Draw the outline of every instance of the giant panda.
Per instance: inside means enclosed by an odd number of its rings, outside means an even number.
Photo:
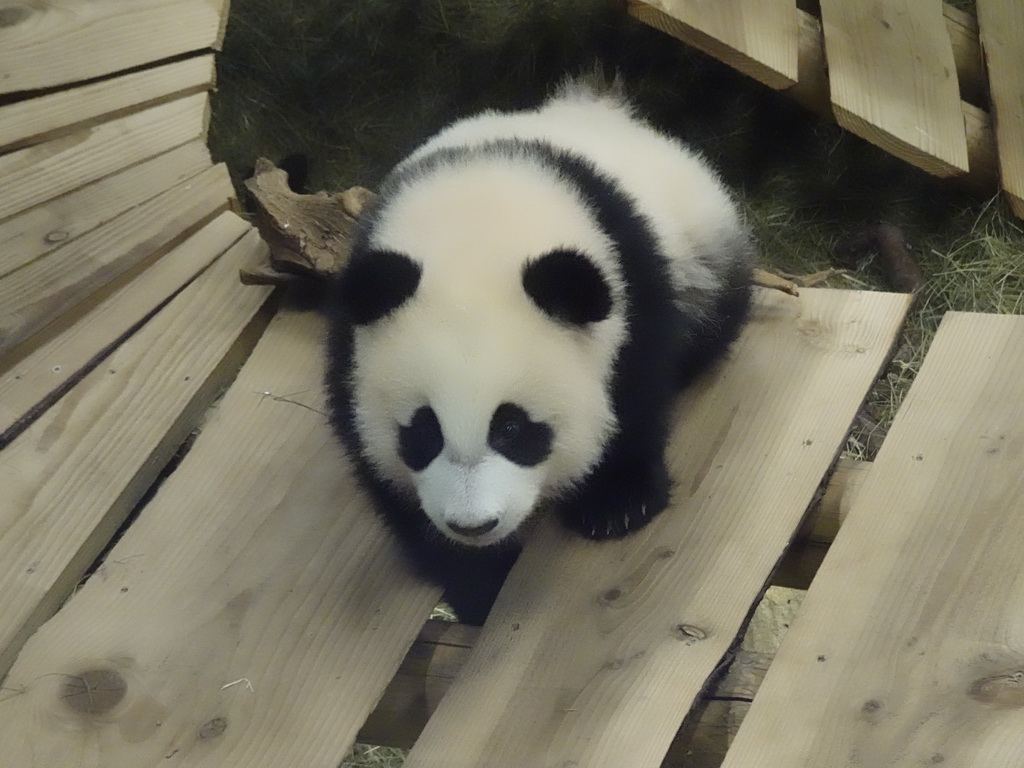
[[[568,81],[536,110],[482,113],[456,122],[429,139],[386,176],[374,205],[362,215],[349,262],[328,288],[327,390],[330,421],[384,518],[422,573],[445,587],[446,598],[463,622],[482,623],[521,545],[524,525],[538,509],[552,510],[567,527],[590,539],[620,537],[643,527],[668,505],[671,484],[663,458],[674,394],[727,350],[748,313],[754,247],[743,218],[717,175],[698,154],[639,119],[619,85],[602,86],[591,78]]]

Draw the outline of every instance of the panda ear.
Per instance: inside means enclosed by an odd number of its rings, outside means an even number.
[[[539,308],[554,319],[581,326],[606,319],[610,314],[612,307],[611,291],[600,270],[590,259],[578,251],[564,248],[554,250],[536,259],[531,260],[524,266],[522,279],[525,292]]]
[[[421,275],[421,266],[404,254],[385,250],[373,250],[357,255],[340,273],[336,284],[339,309],[349,321],[356,325],[370,324],[393,312],[413,296],[418,286]]]

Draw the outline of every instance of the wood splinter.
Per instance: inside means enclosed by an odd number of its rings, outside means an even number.
[[[338,272],[348,260],[357,219],[364,208],[377,197],[371,190],[357,186],[337,194],[322,192],[313,195],[296,193],[288,186],[288,174],[265,158],[258,158],[253,176],[245,182],[255,204],[255,224],[269,248],[269,261],[240,269],[240,279],[245,284],[288,284],[303,280],[321,281]],[[798,296],[798,287],[794,280],[756,268],[753,280],[755,285],[782,291],[793,296]]]

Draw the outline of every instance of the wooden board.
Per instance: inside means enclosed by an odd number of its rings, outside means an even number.
[[[717,0],[711,3],[700,0],[629,0],[628,7],[631,15],[684,41],[769,86],[778,89],[792,86],[797,81],[797,43],[798,21],[795,0]]]
[[[1020,567],[1024,544],[1024,317],[948,314],[850,512],[777,656],[725,762],[726,768],[851,766],[856,767],[941,765],[1016,768],[1024,752],[1024,570]]]
[[[268,295],[268,289],[241,286],[237,279],[238,266],[262,243],[253,231],[183,292],[13,442],[0,452],[0,479],[6,492],[0,497],[0,676],[7,670],[22,643],[60,605],[193,426],[218,389],[255,341],[242,333]],[[5,747],[11,743],[9,733],[0,738]],[[29,766],[34,763],[26,758],[13,764]],[[10,720],[0,714],[0,724]]]
[[[44,3],[18,3],[5,5],[0,13],[0,93],[36,89],[85,80],[196,50],[219,47],[227,14],[228,0],[48,0]]]
[[[621,541],[592,543],[570,534],[549,520],[542,520],[513,571],[462,674],[451,687],[408,758],[406,768],[484,766],[491,768],[533,766],[643,767],[659,765],[679,725],[735,639],[841,444],[855,413],[889,351],[909,302],[904,295],[802,289],[799,299],[771,291],[760,294],[760,307],[725,366],[680,399],[680,420],[666,455],[675,483],[675,504],[645,529]]]
[[[968,172],[967,144],[952,48],[940,0],[877,0],[867,6],[842,0],[821,0],[821,11],[831,86],[831,96],[837,122],[848,130],[935,175],[948,176]]]
[[[234,193],[225,165],[218,165],[174,187],[150,201],[133,208],[92,232],[0,279],[0,356],[8,352],[106,284],[137,264],[153,256],[226,208]]]
[[[0,198],[0,220],[187,142],[205,136],[208,96],[201,93],[170,102],[0,157],[0,188],[5,192]]]
[[[987,62],[1002,184],[1015,215],[1024,218],[1024,74],[1024,4],[1007,0],[978,0],[977,9],[982,45]]]
[[[234,213],[226,212],[138,275],[129,275],[98,301],[56,325],[46,339],[35,343],[20,356],[17,349],[0,360],[0,449],[10,442],[16,434],[76,381],[87,367],[95,364],[115,345],[249,230],[250,226]]]
[[[0,277],[68,243],[133,206],[143,203],[211,166],[210,153],[202,141],[193,141],[40,205],[0,223],[0,240],[4,245],[0,252]]]
[[[121,768],[162,765],[195,768],[311,766],[337,767],[436,601],[439,590],[411,577],[376,515],[371,513],[320,413],[322,324],[313,314],[281,314],[275,320],[181,464],[107,557],[103,566],[27,644],[3,686],[16,694],[0,702],[0,741],[13,765]],[[123,680],[127,688],[116,703],[67,696],[77,679]]]
[[[155,102],[206,90],[213,86],[214,78],[213,55],[196,57],[106,80],[52,93],[0,107],[0,150],[7,151],[43,140],[57,133],[65,133],[78,124],[95,122],[99,119],[123,111],[133,111]]]

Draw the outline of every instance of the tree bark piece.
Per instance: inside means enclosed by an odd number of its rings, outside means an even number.
[[[284,284],[301,279],[324,280],[340,270],[348,260],[357,219],[364,207],[376,197],[374,193],[362,187],[355,187],[338,194],[319,193],[312,195],[300,194],[289,189],[287,173],[263,157],[256,161],[254,176],[245,182],[256,205],[255,223],[270,250],[269,263],[242,267],[240,277],[244,284]]]

